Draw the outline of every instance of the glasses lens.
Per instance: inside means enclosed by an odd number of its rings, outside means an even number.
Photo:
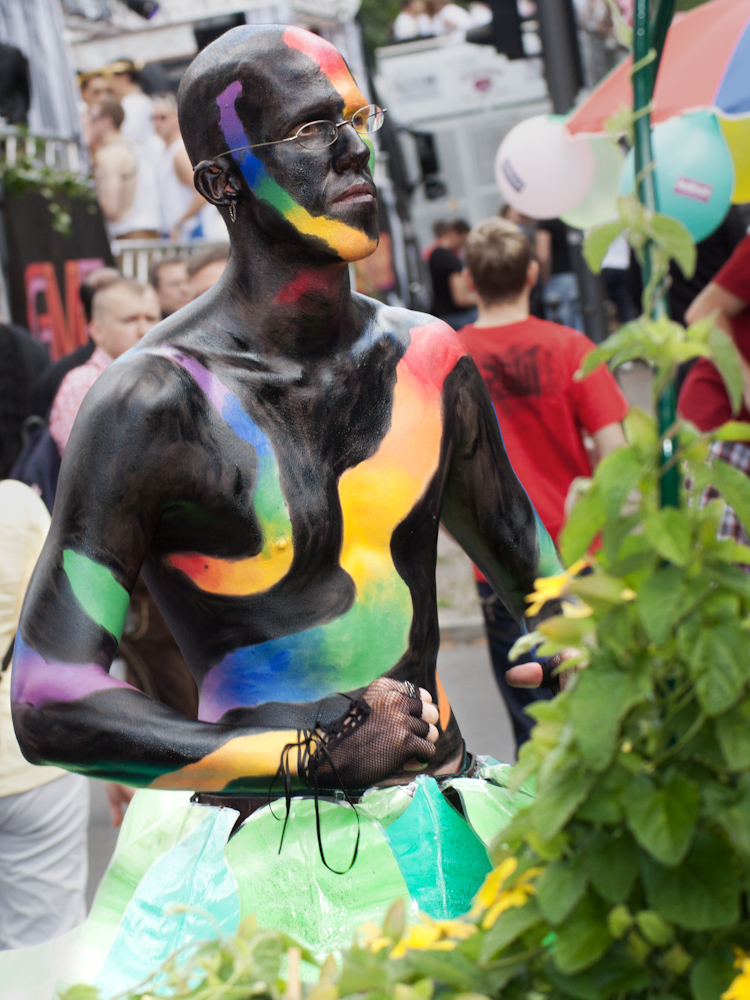
[[[304,148],[312,150],[325,148],[333,143],[336,139],[338,135],[338,130],[335,124],[329,121],[317,121],[302,126],[297,133],[296,139]]]
[[[384,120],[384,111],[379,107],[375,105],[369,105],[357,111],[352,117],[351,121],[354,128],[358,133],[363,134],[371,133],[380,129]]]

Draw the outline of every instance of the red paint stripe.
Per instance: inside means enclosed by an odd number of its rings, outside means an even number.
[[[285,44],[309,56],[319,65],[323,73],[330,78],[342,71],[346,72],[346,66],[339,52],[329,43],[321,37],[294,26],[289,26],[282,37]]]
[[[402,359],[412,374],[421,384],[441,390],[446,377],[452,371],[459,359],[468,353],[454,331],[443,322],[437,320],[432,323],[411,329],[411,342]]]

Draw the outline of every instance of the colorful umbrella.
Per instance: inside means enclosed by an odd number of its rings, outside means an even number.
[[[750,0],[713,0],[674,20],[668,32],[656,83],[651,117],[654,125],[694,110],[707,109],[715,113],[732,155],[736,173],[735,202],[750,201]],[[632,60],[628,58],[605,78],[568,120],[567,127],[571,134],[597,134],[605,131],[605,122],[623,107],[633,107],[633,96],[630,75]]]

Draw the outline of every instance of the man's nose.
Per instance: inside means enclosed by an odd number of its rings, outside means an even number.
[[[333,146],[333,164],[337,172],[344,172],[352,167],[363,169],[366,165],[370,156],[370,147],[356,131],[351,122],[347,122],[339,128],[339,135]]]

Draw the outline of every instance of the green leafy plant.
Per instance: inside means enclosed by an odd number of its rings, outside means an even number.
[[[69,235],[73,226],[69,205],[72,200],[82,200],[88,203],[90,211],[95,211],[96,195],[91,182],[76,172],[60,170],[47,164],[44,159],[43,141],[29,136],[27,130],[19,130],[16,157],[12,164],[0,156],[0,185],[8,198],[20,197],[26,194],[38,194],[45,199],[51,216],[53,229],[64,236]]]

